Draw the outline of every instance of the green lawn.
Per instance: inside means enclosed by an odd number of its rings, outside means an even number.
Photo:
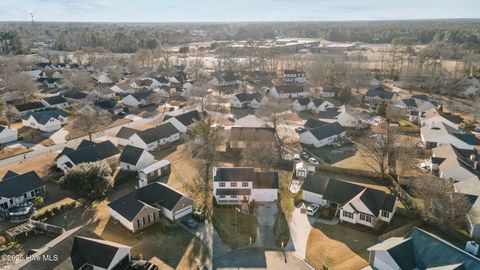
[[[215,207],[213,210],[213,214],[212,221],[213,225],[219,234],[225,244],[234,249],[241,247],[248,246],[250,243],[250,236],[253,244],[256,241],[258,224],[256,217],[252,215],[240,213],[235,210],[234,206],[226,206],[224,207]]]

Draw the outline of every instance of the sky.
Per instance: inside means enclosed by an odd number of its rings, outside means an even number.
[[[30,21],[30,13],[33,13],[35,21],[108,22],[226,22],[249,21],[333,21],[356,20],[397,20],[420,19],[461,18],[480,18],[479,0],[174,0],[27,0],[0,0],[0,21]]]

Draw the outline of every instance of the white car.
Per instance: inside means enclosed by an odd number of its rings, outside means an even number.
[[[307,208],[307,212],[306,210],[307,215],[312,216],[318,211],[319,207],[319,205],[315,204],[310,204]]]
[[[300,154],[294,154],[293,159],[293,160],[298,161],[301,159],[300,156]]]
[[[309,162],[315,165],[319,165],[319,164],[318,160],[312,157],[308,159]]]

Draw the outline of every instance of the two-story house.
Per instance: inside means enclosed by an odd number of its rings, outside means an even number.
[[[300,70],[293,70],[287,69],[289,70],[284,70],[282,76],[283,74],[283,82],[286,83],[305,83],[306,79],[306,76],[304,72]]]

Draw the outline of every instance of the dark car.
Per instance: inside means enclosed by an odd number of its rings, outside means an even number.
[[[180,222],[186,226],[191,229],[195,229],[197,227],[197,223],[192,219],[185,219]]]

